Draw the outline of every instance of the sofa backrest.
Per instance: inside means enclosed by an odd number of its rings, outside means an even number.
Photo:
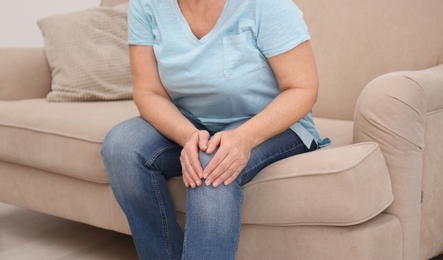
[[[306,21],[312,37],[312,43],[316,56],[320,80],[320,91],[318,100],[314,110],[314,116],[321,117],[343,119],[352,119],[357,98],[367,83],[376,77],[389,72],[400,70],[418,70],[435,66],[443,63],[443,0],[373,0],[367,1],[345,0],[294,0],[304,13]]]
[[[314,110],[314,116],[319,117],[342,119],[352,119],[357,99],[363,88],[373,79],[383,74],[400,70],[417,70],[432,67],[443,63],[443,0],[373,0],[369,1],[343,0],[294,0],[303,12],[312,37],[311,42],[315,51],[320,79],[320,91],[318,100]],[[102,0],[101,5],[108,6],[128,2],[128,0]]]

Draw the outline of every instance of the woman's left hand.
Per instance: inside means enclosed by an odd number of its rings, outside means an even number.
[[[245,167],[249,160],[251,151],[253,147],[252,142],[235,130],[231,130],[227,131],[223,131],[216,134],[209,140],[208,145],[207,153],[211,154],[219,147],[214,156],[203,171],[203,176],[205,180],[205,185],[216,187],[223,183],[225,185],[231,184]]]

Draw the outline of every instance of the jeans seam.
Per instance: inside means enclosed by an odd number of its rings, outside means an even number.
[[[165,207],[163,201],[161,194],[155,174],[149,173],[151,174],[151,178],[154,188],[159,207],[160,207],[160,211],[161,217],[163,224],[163,235],[164,237],[167,250],[172,259],[175,259],[172,251],[172,247],[169,234],[170,234],[167,219]]]
[[[158,156],[163,153],[169,150],[171,150],[175,148],[179,148],[180,147],[179,145],[171,144],[172,145],[164,146],[162,147],[155,152],[144,165],[146,167],[151,167],[152,165],[155,161]]]
[[[187,243],[186,235],[184,235],[182,250],[182,256],[181,260],[186,260],[186,241]],[[184,234],[186,234],[186,228],[187,224],[185,220]],[[188,218],[188,216],[185,217]]]
[[[242,216],[242,212],[240,209],[240,220],[239,235],[238,239],[240,239],[241,229],[242,224],[241,223]],[[244,198],[244,194],[242,191],[241,196],[241,206],[243,203]],[[239,247],[239,240],[238,240],[236,245],[235,252],[237,252]]]

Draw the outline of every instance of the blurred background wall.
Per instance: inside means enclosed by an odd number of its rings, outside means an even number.
[[[43,47],[43,40],[36,22],[39,19],[51,15],[65,13],[88,8],[98,7],[100,3],[100,0],[0,0],[0,47]]]

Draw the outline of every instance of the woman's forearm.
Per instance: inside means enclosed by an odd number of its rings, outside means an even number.
[[[159,95],[134,91],[134,100],[142,117],[161,133],[168,138],[180,145],[183,146],[189,137],[197,130],[193,124],[185,117],[182,114],[169,99]]]
[[[251,143],[251,147],[255,147],[266,140],[286,130],[295,123],[307,115],[311,110],[316,98],[316,93],[300,89],[290,89],[283,92],[278,96],[261,112],[249,120],[237,129],[237,132],[245,138],[249,139]]]

